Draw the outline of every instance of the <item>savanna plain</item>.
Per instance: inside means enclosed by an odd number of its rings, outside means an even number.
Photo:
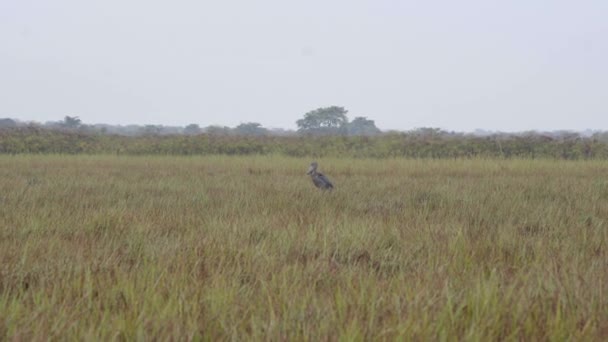
[[[431,160],[320,158],[319,167],[337,186],[331,193],[317,190],[306,173],[310,159],[269,156],[226,157],[5,155],[0,157],[0,340],[421,340],[608,340],[608,161],[584,161],[469,159]]]

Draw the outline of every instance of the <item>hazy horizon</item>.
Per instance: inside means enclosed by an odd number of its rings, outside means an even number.
[[[512,133],[516,134],[529,132],[546,133],[573,132],[577,133],[600,132],[604,132],[608,130],[597,129],[593,128],[577,129],[555,129],[551,130],[543,129],[519,130],[498,130],[478,128],[467,130],[454,130],[433,126],[418,126],[405,129],[379,129],[383,132],[388,132],[392,131],[403,132],[414,131],[419,129],[438,128],[446,132],[463,133],[474,133],[478,132],[491,133]],[[102,126],[131,127],[143,127],[148,125],[165,127],[170,128],[184,128],[190,124],[197,124],[202,129],[210,127],[226,127],[231,129],[235,128],[242,123],[260,123],[253,121],[244,121],[232,126],[217,124],[210,124],[193,122],[188,124],[181,125],[173,124],[159,124],[143,122],[119,123],[95,122],[91,122],[81,121],[82,125],[96,126],[100,125]],[[27,120],[16,118],[0,117],[0,119],[10,119],[17,120],[18,124],[26,125],[31,124],[37,125],[58,124],[64,122],[63,118],[43,121]],[[266,126],[262,125],[262,128],[273,130],[280,130],[298,132],[298,127],[280,127]]]
[[[170,3],[138,0],[123,2],[114,0],[87,4],[74,0],[49,1],[0,2],[0,117],[40,122],[61,120],[65,115],[78,116],[87,124],[148,124],[183,126],[188,124],[233,126],[246,122],[258,122],[269,128],[296,129],[295,121],[312,109],[334,105],[346,107],[350,117],[367,116],[382,130],[408,130],[420,127],[438,127],[446,130],[470,132],[479,129],[508,132],[599,129],[608,131],[608,103],[606,96],[608,73],[608,3],[600,1],[554,1],[491,3],[484,1],[443,2],[349,1],[290,3],[276,0],[211,2],[175,1]]]

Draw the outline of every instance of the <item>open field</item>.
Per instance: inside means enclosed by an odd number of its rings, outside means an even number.
[[[0,340],[76,339],[103,340],[161,339],[314,340],[443,339],[449,337],[483,340],[504,339],[547,340],[605,340],[608,336],[608,161],[470,160],[320,159],[320,168],[338,188],[330,194],[317,191],[305,173],[310,160],[275,156],[234,157],[0,156]]]

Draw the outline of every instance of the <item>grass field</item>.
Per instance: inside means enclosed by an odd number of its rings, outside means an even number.
[[[305,174],[310,160],[279,157],[194,157],[0,156],[0,340],[78,339],[95,340],[171,339],[236,340],[440,340],[444,339],[605,340],[608,336],[608,161],[388,160],[321,159],[320,168],[337,186],[331,194],[318,191]]]

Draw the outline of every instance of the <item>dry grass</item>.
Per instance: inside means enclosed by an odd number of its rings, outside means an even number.
[[[136,339],[337,340],[447,339],[604,340],[608,337],[608,162],[458,160],[444,161],[320,159],[320,168],[336,183],[336,192],[320,193],[304,174],[310,160],[275,157],[168,157],[4,156],[0,158],[0,340],[83,339],[87,340]]]

